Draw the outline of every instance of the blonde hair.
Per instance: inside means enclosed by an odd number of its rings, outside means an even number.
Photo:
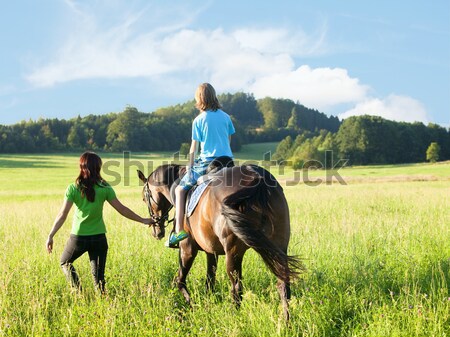
[[[205,111],[210,110],[215,111],[221,108],[221,106],[217,98],[215,90],[211,84],[207,83],[202,83],[197,89],[195,95],[196,104],[195,107],[201,111]]]

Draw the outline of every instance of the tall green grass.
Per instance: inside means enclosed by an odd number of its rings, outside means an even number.
[[[223,258],[219,260],[217,287],[214,294],[207,294],[205,288],[206,260],[204,254],[199,254],[187,280],[193,299],[192,308],[187,308],[182,297],[172,284],[178,265],[178,252],[165,247],[151,236],[149,229],[121,217],[109,206],[105,206],[105,218],[108,230],[109,250],[106,273],[108,294],[104,298],[96,294],[91,281],[88,258],[84,256],[75,263],[85,290],[80,295],[71,291],[59,267],[59,258],[69,234],[72,214],[55,238],[54,254],[48,255],[45,250],[45,239],[62,202],[65,188],[76,177],[78,155],[26,155],[22,156],[0,156],[0,241],[2,248],[0,255],[0,336],[309,336],[448,336],[450,332],[450,207],[450,184],[445,175],[435,181],[412,181],[380,182],[362,179],[347,185],[284,186],[291,212],[292,234],[289,253],[301,256],[307,269],[301,279],[292,284],[291,319],[289,326],[284,325],[274,278],[254,251],[249,251],[244,258],[244,300],[239,311],[232,304]],[[124,186],[123,181],[115,187],[119,200],[144,216],[148,212],[141,200],[141,191],[134,168],[129,170],[130,186]],[[402,169],[394,166],[381,174],[396,176]],[[154,154],[155,165],[168,158]],[[138,154],[133,159],[146,160],[150,155]],[[366,168],[378,175],[377,167]],[[111,154],[109,160],[121,159]]]

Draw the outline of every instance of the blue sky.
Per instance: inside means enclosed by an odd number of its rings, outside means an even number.
[[[416,1],[306,1],[302,0],[270,1],[229,1],[45,0],[3,1],[0,8],[0,124],[11,124],[23,120],[43,118],[65,118],[122,111],[129,104],[144,112],[151,112],[160,107],[182,103],[192,98],[198,83],[211,82],[219,93],[243,91],[261,97],[288,98],[325,113],[345,118],[352,115],[373,114],[394,120],[432,122],[446,126],[450,125],[450,0]]]

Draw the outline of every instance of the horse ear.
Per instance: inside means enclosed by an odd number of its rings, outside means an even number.
[[[148,182],[147,181],[147,179],[143,173],[139,170],[137,170],[138,176],[140,180],[144,183]]]

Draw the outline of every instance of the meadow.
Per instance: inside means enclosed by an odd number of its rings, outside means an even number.
[[[205,292],[206,258],[200,253],[189,275],[188,284],[193,300],[192,309],[187,308],[173,283],[178,264],[178,251],[164,247],[163,242],[154,239],[147,227],[122,218],[108,204],[105,208],[109,247],[106,275],[108,294],[102,297],[96,294],[91,279],[87,254],[75,262],[84,288],[82,294],[71,291],[59,266],[59,259],[70,232],[72,212],[65,224],[55,237],[54,253],[50,255],[45,251],[45,240],[62,203],[65,189],[78,173],[78,154],[0,155],[0,330],[0,336],[310,336],[450,336],[450,163],[355,167],[338,170],[347,184],[287,184],[294,174],[292,170],[273,167],[271,171],[282,182],[290,207],[292,232],[289,254],[302,256],[306,269],[301,278],[292,284],[291,319],[289,326],[284,323],[274,277],[253,250],[245,255],[243,269],[244,299],[240,309],[236,310],[231,300],[223,258],[219,259],[216,289],[214,295]],[[137,162],[141,162],[145,172],[170,158],[170,153],[130,154],[135,165],[128,169],[121,154],[101,154],[109,169],[106,179],[113,180],[117,196],[123,203],[142,215],[149,214],[141,198],[141,188],[136,174]],[[274,149],[275,144],[260,144],[246,147],[235,156],[243,161],[261,159],[263,153]],[[317,178],[325,174],[320,170],[310,173]]]

